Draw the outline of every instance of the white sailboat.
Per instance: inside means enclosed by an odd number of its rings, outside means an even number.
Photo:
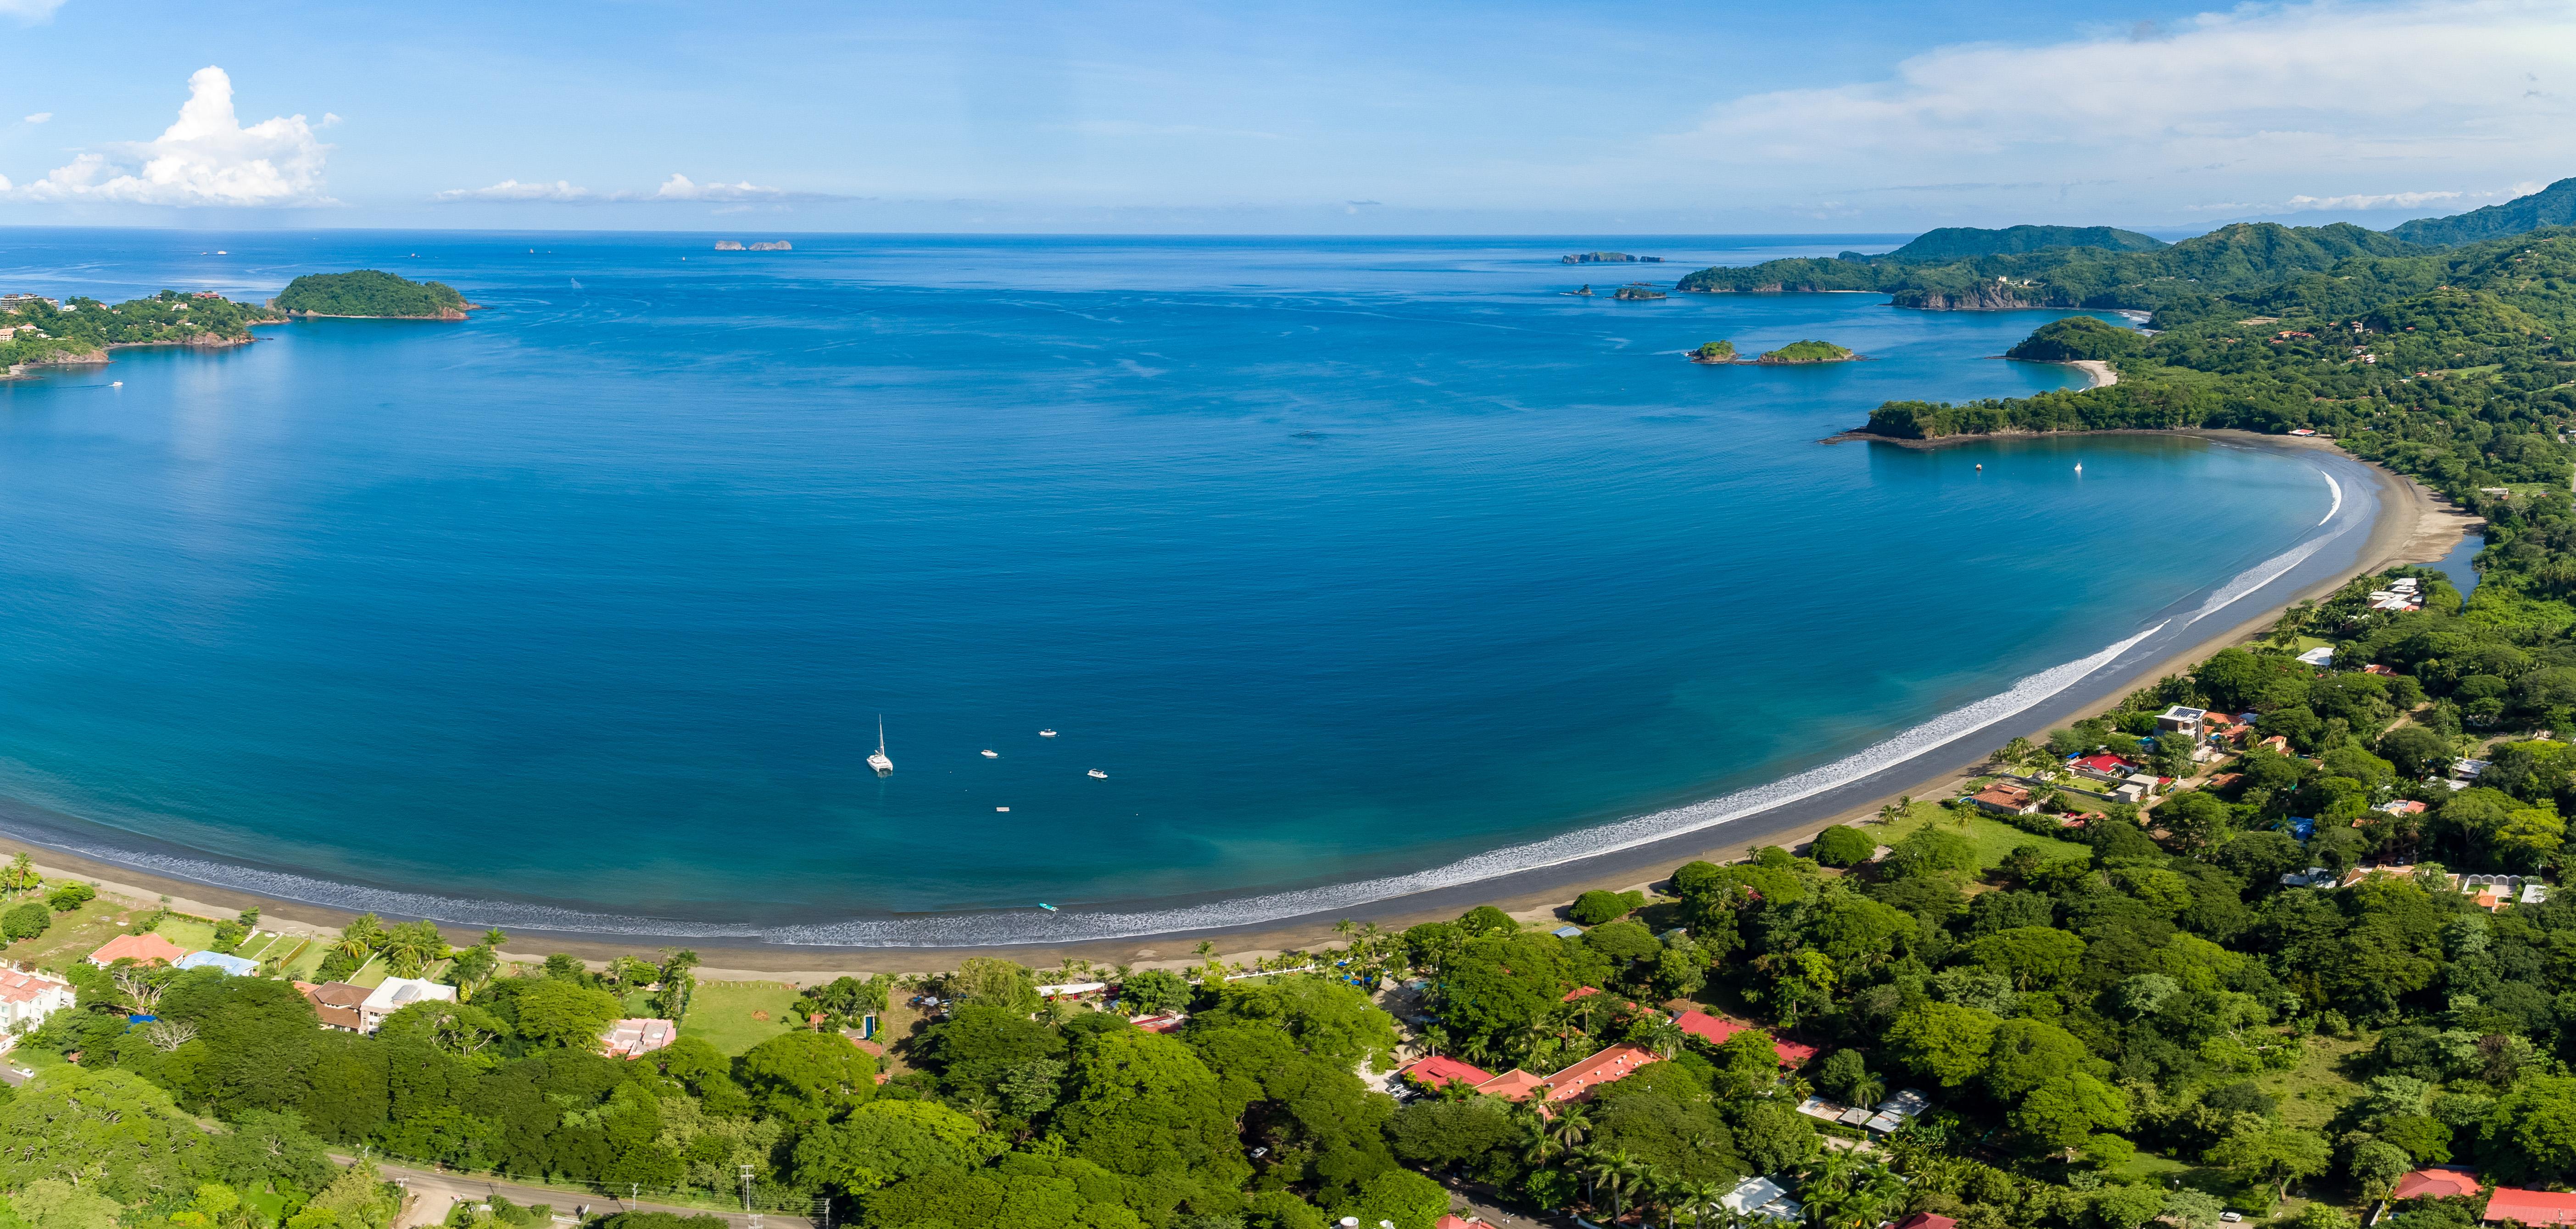
[[[867,758],[868,765],[880,776],[890,775],[893,770],[893,763],[886,753],[882,718],[880,715],[880,739],[878,749]]]

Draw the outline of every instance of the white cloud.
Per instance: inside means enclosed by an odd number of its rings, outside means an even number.
[[[29,125],[40,125],[50,121],[54,117],[52,112],[37,112],[24,117],[21,123]]]
[[[0,0],[0,13],[15,17],[28,24],[34,24],[49,19],[52,14],[64,4],[65,0]]]
[[[2465,194],[2458,191],[2415,191],[2379,194],[2354,194],[2324,197],[2301,195],[2291,197],[2286,203],[2288,208],[2299,211],[2337,211],[2411,208],[2434,202],[2460,200]]]
[[[551,201],[566,202],[599,200],[599,195],[561,180],[551,183],[525,183],[512,179],[506,179],[488,187],[477,189],[453,189],[436,193],[434,199],[440,201]]]
[[[749,183],[697,183],[684,174],[675,173],[651,191],[625,190],[599,192],[560,180],[550,183],[525,183],[509,178],[485,188],[445,190],[435,194],[434,199],[441,202],[544,202],[590,204],[619,203],[734,203],[843,199],[825,194],[793,192]]]
[[[102,152],[84,153],[42,178],[9,190],[10,199],[45,202],[89,201],[168,206],[278,207],[333,204],[322,192],[322,170],[330,147],[318,141],[304,116],[278,117],[244,128],[234,111],[231,81],[221,68],[209,66],[190,76],[190,96],[173,124],[156,140],[115,145]]]
[[[1899,63],[1881,80],[1749,95],[1719,104],[1694,129],[1656,141],[1654,152],[1717,167],[1759,168],[1769,185],[1837,192],[1855,180],[1905,183],[1925,179],[2026,180],[2036,168],[2065,182],[2107,180],[2121,187],[2089,198],[2136,208],[2160,197],[2169,208],[2211,199],[2213,186],[2239,200],[2282,199],[2319,180],[2357,180],[2350,194],[2388,208],[2449,198],[2367,182],[2386,176],[2474,183],[2565,174],[2576,166],[2576,17],[2567,0],[2318,0],[2312,3],[2248,4],[2167,24],[2153,31],[2106,33],[2038,45],[1980,44],[1936,48]],[[2338,195],[2317,194],[2304,209],[2358,208]]]

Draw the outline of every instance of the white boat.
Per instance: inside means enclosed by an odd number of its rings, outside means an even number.
[[[1052,738],[1057,737],[1057,731],[1050,729],[1042,729],[1038,732],[1040,737],[1045,738]]]
[[[1105,771],[1097,769],[1093,769],[1088,771],[1087,775],[1096,779],[1106,779],[1108,775]]]
[[[886,753],[882,717],[880,717],[880,741],[877,750],[867,758],[868,765],[880,776],[890,775],[893,770],[893,763]]]
[[[985,758],[998,758],[998,752],[986,748],[979,753]]]

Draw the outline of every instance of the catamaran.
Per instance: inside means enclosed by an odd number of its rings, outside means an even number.
[[[877,750],[867,758],[868,765],[880,776],[890,775],[893,770],[893,763],[886,753],[882,718],[880,715],[880,741]]]

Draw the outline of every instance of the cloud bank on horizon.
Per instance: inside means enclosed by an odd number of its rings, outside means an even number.
[[[900,0],[887,22],[805,29],[726,63],[668,27],[636,32],[687,48],[654,65],[541,39],[563,84],[517,65],[469,90],[447,89],[487,24],[549,20],[540,10],[460,11],[417,56],[369,58],[335,77],[305,28],[251,29],[222,57],[246,82],[367,117],[327,145],[300,112],[243,125],[225,68],[198,69],[177,120],[153,140],[108,140],[96,91],[0,82],[0,104],[21,107],[0,170],[12,170],[35,127],[72,139],[71,160],[14,185],[0,174],[0,221],[166,218],[166,211],[320,210],[347,223],[554,224],[577,216],[631,226],[749,208],[798,212],[802,225],[897,229],[1882,230],[2027,221],[2197,227],[2248,217],[2393,220],[2491,205],[2576,171],[2576,5],[2569,0],[2310,0],[2195,11],[2190,0],[2134,0],[2159,16],[2120,27],[2069,25],[2021,0],[1976,0],[1936,18],[1856,0],[1813,0],[1826,11],[1769,26],[1684,24],[1624,7],[1515,10],[1486,31],[1509,58],[1408,53],[1402,14],[1361,3],[1320,18],[1310,41],[1277,52],[1256,15],[1226,16],[1136,39],[1138,15],[1105,9],[1062,18],[995,62],[973,24]],[[120,11],[53,0],[0,0],[53,55],[120,65]],[[1646,31],[1680,71],[1644,76],[1651,88],[1600,89],[1587,48],[1629,44]],[[860,72],[840,60],[883,32],[881,53]],[[354,17],[344,42],[381,40]]]

